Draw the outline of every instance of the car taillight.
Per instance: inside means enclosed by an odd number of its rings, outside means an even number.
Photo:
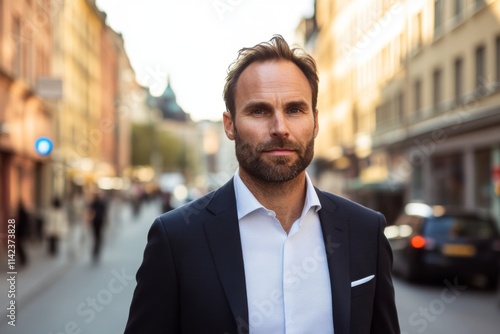
[[[426,243],[426,239],[424,237],[417,235],[417,236],[412,237],[410,242],[412,247],[415,248],[419,249],[425,247]]]

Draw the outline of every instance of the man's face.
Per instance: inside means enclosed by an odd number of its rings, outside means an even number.
[[[239,163],[241,172],[248,174],[252,177],[262,181],[271,182],[283,182],[291,180],[304,171],[313,158],[314,146],[314,140],[318,132],[317,115],[312,109],[312,94],[307,78],[296,65],[289,61],[266,61],[250,64],[241,74],[236,85],[235,96],[235,115],[233,120],[228,112],[224,112],[224,126],[228,139],[235,140],[236,154]]]

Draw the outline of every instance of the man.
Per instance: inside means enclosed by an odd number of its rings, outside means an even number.
[[[102,245],[102,234],[106,219],[107,205],[105,201],[99,193],[95,193],[92,201],[89,206],[91,218],[91,226],[93,238],[92,257],[92,261],[96,264],[99,262]]]
[[[16,247],[18,255],[20,265],[24,266],[28,264],[28,258],[27,253],[25,249],[26,240],[28,236],[29,228],[31,224],[30,221],[30,215],[24,205],[23,201],[20,199],[18,206],[16,226],[15,232],[16,234],[16,243],[17,241]]]
[[[227,111],[222,115],[227,138],[234,140],[239,167],[233,178],[219,189],[189,204],[159,216],[151,227],[142,265],[137,274],[137,284],[125,333],[325,333],[348,334],[379,333],[384,334],[399,333],[391,275],[392,254],[383,233],[385,221],[382,215],[347,200],[314,188],[305,170],[313,158],[314,140],[319,130],[316,106],[318,83],[315,61],[299,49],[291,50],[281,36],[276,36],[268,42],[240,50],[238,58],[229,69],[224,92]]]

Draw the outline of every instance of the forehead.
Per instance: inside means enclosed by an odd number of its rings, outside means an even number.
[[[241,74],[236,85],[235,96],[235,102],[237,111],[246,100],[263,99],[274,99],[276,98],[289,100],[292,99],[304,100],[311,104],[312,96],[311,88],[306,77],[297,65],[290,61],[282,60],[276,61],[272,61],[256,62],[249,65]]]

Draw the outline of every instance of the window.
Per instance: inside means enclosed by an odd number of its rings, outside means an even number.
[[[475,10],[479,9],[485,5],[485,1],[483,0],[473,0],[474,8]]]
[[[410,43],[411,51],[415,51],[419,49],[422,45],[422,14],[421,12],[419,13],[413,17],[412,24],[412,37],[410,41]]]
[[[433,72],[433,82],[432,91],[433,101],[432,99],[434,110],[436,111],[438,110],[440,106],[439,105],[441,101],[441,89],[442,91],[441,84],[441,71],[442,70],[438,69]]]
[[[381,104],[383,105],[378,105],[375,110],[376,122],[376,126],[378,129],[382,128],[386,120],[385,113],[385,104]]]
[[[388,57],[388,46],[386,46],[382,49],[381,54],[381,59],[382,63],[381,64],[382,80],[385,79],[388,74],[389,70]]]
[[[492,238],[496,235],[493,222],[487,218],[486,219],[478,215],[450,215],[452,214],[439,217],[430,217],[424,225],[423,233],[424,235],[436,238],[455,238],[462,237],[478,239],[488,239]]]
[[[458,22],[462,20],[464,15],[464,0],[454,0],[454,16],[455,22]]]
[[[475,169],[475,198],[477,206],[483,208],[490,208],[491,204],[492,189],[491,186],[492,182],[491,169],[492,162],[491,149],[489,148],[474,151]]]
[[[496,56],[495,54],[495,59],[496,65],[495,63],[496,69],[496,82],[499,83],[500,83],[500,36],[497,36],[496,38],[495,49]]]
[[[12,67],[14,76],[19,76],[21,73],[22,46],[21,25],[20,18],[16,17],[13,19],[12,38],[14,49],[14,54]]]
[[[381,124],[380,123],[381,110],[381,106],[380,105],[376,105],[378,106],[375,106],[375,125],[376,129],[380,128]]]
[[[402,123],[404,121],[405,117],[404,93],[400,91],[397,97],[398,110],[397,111],[397,117],[398,123]]]
[[[387,98],[387,100],[383,101],[381,105],[377,106],[375,111],[376,113],[376,125],[377,129],[388,128],[398,124],[398,99],[394,98]],[[366,131],[367,127],[367,121],[364,122],[365,126],[364,128]]]
[[[22,75],[23,79],[30,85],[34,84],[33,83],[33,61],[34,63],[32,47],[33,49],[33,46],[32,39],[28,39],[24,44],[22,47],[24,48],[23,54]]]
[[[417,14],[417,45],[419,49],[422,45],[423,37],[422,35],[423,35],[422,29],[423,31],[422,18],[422,14],[421,12]]]
[[[47,75],[48,74],[47,67],[47,59],[45,50],[41,47],[37,47],[36,50],[37,50],[37,54],[35,58],[35,78],[36,78]]]
[[[31,41],[28,35],[22,35],[26,32],[25,28],[21,23],[20,32],[21,30],[21,35],[19,35],[19,42],[20,44],[19,48],[20,52],[18,53],[20,64],[20,71],[18,75],[24,80],[28,83],[29,71],[29,64],[30,60],[29,49],[31,45],[30,41]]]
[[[355,104],[352,109],[352,115],[353,131],[355,134],[358,133],[359,129],[359,113],[357,108]]]
[[[443,2],[440,0],[434,0],[434,36],[436,37],[440,35],[441,35],[442,31],[443,17]]]
[[[413,169],[411,187],[412,198],[415,199],[420,199],[420,200],[424,199],[424,177],[423,166],[420,164],[414,164]]]
[[[462,58],[458,58],[455,60],[454,67],[454,94],[455,102],[459,102],[461,100],[463,92],[463,62]]]
[[[405,34],[401,33],[399,37],[399,64],[403,64],[405,60],[406,56],[406,49],[405,38]]]
[[[475,75],[476,81],[476,90],[479,90],[485,87],[486,80],[485,61],[485,47],[483,46],[479,46],[476,50],[475,56],[476,60],[476,77]]]
[[[431,202],[443,205],[459,206],[463,205],[464,199],[465,177],[465,170],[462,153],[451,153],[450,155],[431,157],[431,170],[432,184],[437,185],[433,189]]]
[[[0,35],[0,39],[3,39],[3,24],[4,20],[3,11],[3,4],[4,6],[3,0],[0,0]],[[2,49],[2,44],[4,43],[0,43],[0,63],[1,61],[1,55],[3,54]]]
[[[415,81],[414,88],[414,103],[415,115],[418,116],[418,115],[421,111],[422,105],[422,81],[419,79]]]

